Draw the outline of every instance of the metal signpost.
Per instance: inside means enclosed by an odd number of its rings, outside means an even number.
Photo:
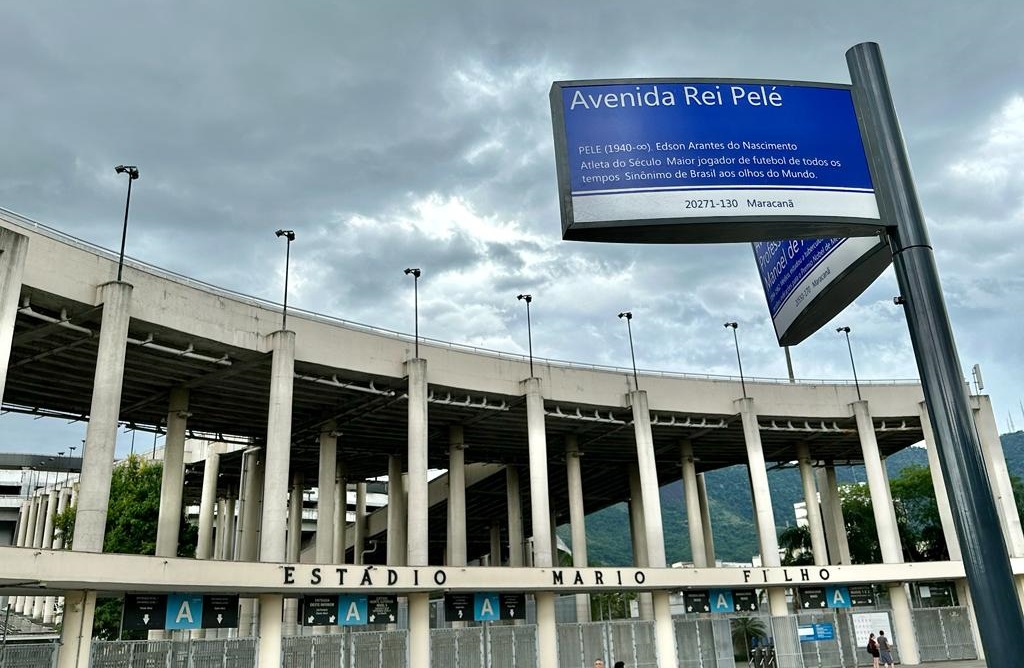
[[[990,666],[1016,666],[1024,654],[1024,618],[965,386],[931,248],[877,44],[863,42],[846,53],[853,86],[772,81],[653,79],[554,82],[551,97],[563,239],[639,243],[767,242],[806,239],[807,249],[776,245],[758,259],[780,341],[798,341],[840,301],[853,299],[870,281],[870,271],[837,283],[831,296],[803,314],[803,303],[827,292],[827,268],[817,262],[846,244],[825,238],[887,235],[915,354],[971,589],[979,628]],[[866,264],[861,257],[836,265],[839,275]],[[799,270],[789,271],[799,258]]]

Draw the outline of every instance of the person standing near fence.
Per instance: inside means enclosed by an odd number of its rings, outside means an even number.
[[[882,665],[891,668],[895,665],[891,654],[891,650],[893,646],[885,635],[884,630],[880,630],[878,636],[877,642],[879,651],[879,660]]]
[[[593,664],[593,668],[605,668],[605,663],[603,659],[601,658],[596,658]]]
[[[879,668],[879,647],[874,633],[870,633],[866,648],[867,651],[872,658],[872,668]]]

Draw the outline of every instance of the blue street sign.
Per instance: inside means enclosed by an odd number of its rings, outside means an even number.
[[[500,597],[498,593],[476,593],[474,597],[474,621],[498,621],[501,617]]]
[[[203,598],[202,594],[185,594],[178,593],[167,595],[166,619],[165,626],[166,630],[197,629],[202,628],[202,620]]]
[[[367,595],[338,595],[338,618],[337,622],[339,626],[348,626],[363,625],[367,624],[368,616]]]
[[[833,623],[815,623],[813,624],[804,624],[798,626],[798,635],[800,642],[815,642],[835,639],[835,631]]]
[[[833,586],[831,587],[826,587],[826,600],[829,608],[847,608],[852,606],[851,597],[847,586]]]
[[[641,80],[555,82],[551,92],[564,237],[568,239],[632,242],[722,242],[837,235],[852,236],[868,235],[882,227],[849,86],[765,81],[716,81],[675,79]]]
[[[732,590],[728,589],[710,589],[708,594],[711,612],[716,613],[730,613],[734,612],[734,603]]]

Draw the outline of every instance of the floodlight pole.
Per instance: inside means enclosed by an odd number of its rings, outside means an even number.
[[[128,185],[124,217],[118,264],[117,280],[119,283],[122,279],[123,264],[125,249],[132,182],[139,178],[139,171],[137,166],[131,165],[119,165],[115,168],[115,172],[119,174],[124,173],[128,175]]]
[[[868,152],[881,218],[893,225],[887,228],[901,295],[895,300],[904,307],[941,466],[952,509],[970,589],[977,594],[972,599],[988,665],[994,668],[1014,668],[1024,655],[1024,619],[1007,550],[970,405],[926,227],[878,44],[861,42],[846,53],[853,89],[853,99]]]
[[[633,315],[630,311],[619,312],[618,317],[626,320],[628,336],[629,340],[633,373],[635,389],[639,391],[638,377],[635,359],[634,347],[631,332],[631,327],[630,323]]]
[[[406,268],[403,272],[407,275],[412,275],[414,280],[414,357],[419,360],[418,345],[419,338],[418,333],[418,280],[421,275],[421,268]]]
[[[850,338],[850,327],[845,326],[835,329],[839,333],[844,333],[845,335],[849,353],[858,400],[862,402],[862,398],[854,360]]]
[[[532,301],[532,295],[528,294],[518,294],[517,300],[525,301],[526,305],[528,324],[528,344],[529,358],[530,376],[531,378],[535,377],[533,364],[532,341],[532,326],[530,318],[530,304]]]
[[[737,333],[738,326],[738,322],[724,322],[724,327],[732,329],[737,359],[743,397],[745,400],[747,397],[747,392],[745,386],[745,381],[743,372]]]

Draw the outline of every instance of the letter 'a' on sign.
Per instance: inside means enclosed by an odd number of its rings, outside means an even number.
[[[691,243],[746,242],[790,238],[870,236],[883,228],[849,85],[751,80],[637,79],[554,82],[550,93],[563,235],[567,240],[645,243]]]
[[[781,346],[796,345],[818,330],[851,303],[888,267],[892,260],[890,248],[884,238],[873,237],[837,238],[839,237],[755,242],[751,245],[778,341]]]

